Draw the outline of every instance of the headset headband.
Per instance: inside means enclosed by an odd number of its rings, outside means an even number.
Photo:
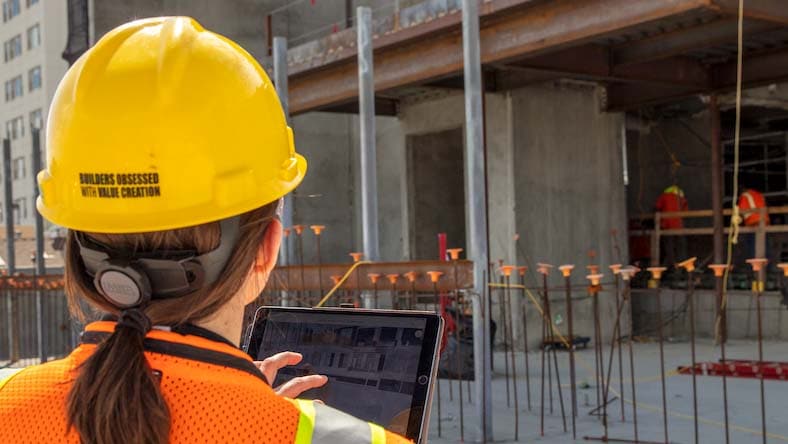
[[[89,238],[83,232],[74,232],[86,271],[92,278],[96,290],[118,308],[123,309],[145,305],[152,299],[160,299],[180,297],[198,290],[216,282],[227,263],[239,237],[240,225],[239,216],[220,221],[220,243],[214,250],[201,255],[194,251],[163,251],[136,253],[131,258],[129,253],[115,251],[111,248]]]

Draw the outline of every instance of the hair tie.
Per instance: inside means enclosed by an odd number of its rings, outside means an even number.
[[[115,330],[122,327],[129,328],[139,332],[143,335],[146,335],[152,328],[152,323],[148,316],[139,308],[133,308],[121,311],[120,316],[116,325]]]

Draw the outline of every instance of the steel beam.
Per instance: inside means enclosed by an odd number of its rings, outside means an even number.
[[[375,114],[375,91],[374,64],[372,44],[372,10],[368,7],[358,7],[356,15],[358,58],[358,81],[360,137],[361,201],[363,251],[366,260],[375,261],[380,260],[379,245],[379,239],[376,147]]]
[[[679,29],[652,37],[622,43],[612,48],[611,60],[615,65],[620,66],[669,58],[703,48],[725,44],[730,44],[736,41],[737,35],[737,27],[736,20],[732,18],[726,18],[716,21],[688,28]],[[744,25],[745,36],[766,32],[779,28],[775,24],[756,20],[747,20]]]
[[[493,441],[491,378],[491,353],[486,352],[490,342],[490,308],[489,299],[484,296],[486,283],[484,279],[487,269],[489,254],[487,223],[486,172],[484,137],[483,92],[481,64],[480,33],[480,24],[477,0],[462,0],[462,57],[465,88],[464,92],[465,110],[465,171],[466,209],[468,257],[474,264],[474,293],[481,306],[481,310],[475,312],[473,317],[474,369],[476,382],[477,416],[477,435],[482,442]]]
[[[493,7],[501,0],[491,0],[489,8],[493,10],[481,23],[480,36],[480,57],[483,64],[505,63],[546,52],[587,43],[592,40],[616,34],[638,26],[674,16],[707,10],[709,6],[708,0],[578,0],[570,2],[546,2],[534,7],[531,1],[515,2],[508,0],[505,15]],[[414,35],[416,29],[407,30],[380,37],[375,45],[376,92],[385,91],[400,87],[419,84],[445,77],[459,75],[462,70],[462,43],[457,22],[448,15],[442,19],[440,27],[421,25],[413,28],[430,27],[429,39],[422,34]],[[331,64],[313,65],[292,76],[290,82],[290,104],[292,113],[296,114],[354,100],[357,95],[357,73],[352,59],[334,57]],[[351,53],[355,49],[344,48]]]
[[[607,100],[606,109],[610,111],[624,110],[652,104],[664,103],[698,94],[717,92],[726,92],[735,88],[736,80],[736,60],[730,62],[709,66],[710,82],[707,88],[682,85],[673,87],[665,85],[642,85],[620,84],[610,85],[607,89]],[[788,79],[788,49],[744,56],[743,87],[748,88],[781,81]]]

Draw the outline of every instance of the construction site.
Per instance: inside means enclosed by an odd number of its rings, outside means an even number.
[[[43,114],[35,124],[7,81],[29,72],[27,54],[8,60],[0,68],[7,92],[0,114],[7,127],[3,142],[0,304],[0,375],[66,356],[78,345],[86,321],[71,318],[64,291],[66,229],[47,222],[36,210],[37,172],[45,168],[47,109],[65,70],[111,29],[139,17],[188,16],[240,44],[263,66],[274,84],[300,152],[309,162],[309,173],[295,191],[284,197],[284,235],[278,262],[261,294],[245,311],[247,325],[259,306],[328,307],[432,311],[446,322],[429,425],[429,442],[500,442],[745,443],[788,442],[785,408],[788,397],[788,4],[779,0],[64,0],[4,1],[0,39],[13,39],[12,22],[36,14],[65,23],[45,27],[44,50],[58,62],[44,63]],[[17,114],[31,120],[17,128]]]

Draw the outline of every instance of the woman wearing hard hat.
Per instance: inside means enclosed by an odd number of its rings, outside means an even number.
[[[47,168],[38,175],[41,193],[36,206],[46,219],[68,228],[65,286],[72,309],[86,306],[112,315],[112,319],[87,325],[80,345],[67,358],[26,369],[0,383],[0,443],[46,442],[99,443],[221,442],[368,443],[405,442],[404,438],[315,402],[291,399],[305,390],[326,383],[322,375],[298,379],[276,391],[268,385],[280,367],[297,363],[301,356],[288,352],[256,364],[238,348],[244,307],[259,294],[275,264],[282,231],[277,212],[283,196],[298,186],[306,172],[306,160],[295,152],[292,135],[270,81],[251,56],[230,40],[208,31],[190,18],[155,18],[131,22],[108,33],[66,73],[53,99],[47,131]]]

